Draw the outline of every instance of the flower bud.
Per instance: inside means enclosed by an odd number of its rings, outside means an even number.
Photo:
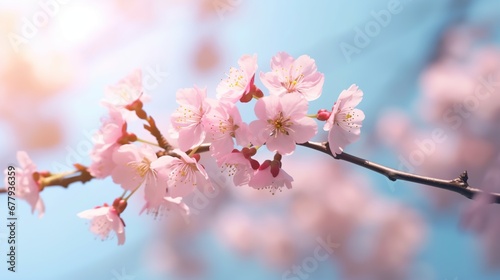
[[[253,95],[250,91],[250,93],[245,94],[240,98],[240,102],[245,103],[247,103],[251,101],[253,97]]]
[[[317,114],[317,119],[321,121],[325,121],[328,120],[331,114],[331,112],[330,112],[325,109],[320,109]]]
[[[127,201],[123,199],[120,197],[121,198],[116,198],[113,203],[113,208],[116,209],[118,215],[122,213],[124,211],[127,206]]]
[[[198,163],[199,161],[201,157],[200,158],[200,154],[194,154],[189,157],[194,158]]]

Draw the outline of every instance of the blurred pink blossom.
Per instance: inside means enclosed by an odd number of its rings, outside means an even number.
[[[14,170],[5,169],[4,174],[5,178],[4,182],[6,187],[11,186],[15,186],[15,197],[26,200],[31,207],[32,214],[36,209],[39,217],[44,216],[45,208],[43,201],[40,196],[40,184],[34,179],[34,175],[37,171],[37,167],[25,151],[19,151],[17,154],[17,159],[20,166]],[[8,178],[14,176],[15,180],[8,180]],[[14,181],[15,185],[11,185]]]
[[[271,72],[263,73],[260,74],[261,81],[269,91],[271,95],[280,95],[288,93],[298,93],[310,102],[320,97],[324,81],[324,75],[318,71],[314,60],[305,54],[295,59],[285,52],[281,52],[272,58],[271,63]]]
[[[109,114],[108,118],[101,118],[101,126],[98,132],[94,136],[92,140],[94,145],[90,153],[90,157],[92,161],[89,167],[89,171],[93,177],[101,179],[110,175],[115,165],[112,157],[114,152],[120,147],[120,143],[117,142],[123,135],[123,128],[126,123],[122,115],[118,109],[110,106],[108,109]]]
[[[142,79],[142,70],[136,69],[126,77],[119,81],[116,85],[110,86],[106,89],[105,93],[105,97],[101,103],[107,107],[111,106],[117,108],[123,115],[126,120],[128,120],[135,117],[135,112],[129,110],[125,107],[132,105],[136,100],[140,100],[143,103],[148,101],[152,98],[150,96],[143,92]]]

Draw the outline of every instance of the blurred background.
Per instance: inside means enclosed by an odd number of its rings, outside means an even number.
[[[371,1],[225,0],[103,0],[0,1],[0,167],[16,163],[16,150],[26,150],[41,170],[59,171],[70,170],[73,162],[88,164],[92,136],[106,110],[98,105],[105,89],[139,67],[149,82],[143,86],[154,100],[145,106],[166,134],[169,127],[169,116],[175,108],[175,90],[196,85],[208,88],[209,95],[214,98],[216,85],[243,54],[258,54],[259,71],[269,72],[271,57],[282,50],[296,57],[305,54],[312,56],[326,79],[321,99],[310,103],[310,113],[332,106],[340,92],[356,82],[365,93],[361,108],[366,114],[361,140],[347,148],[347,152],[399,169],[449,180],[468,169],[471,185],[499,193],[500,87],[500,2],[493,0],[375,0]],[[18,202],[18,260],[16,273],[8,272],[4,260],[0,268],[0,279],[322,279],[446,280],[499,279],[500,275],[500,206],[481,207],[456,194],[404,182],[391,182],[379,175],[300,147],[293,155],[284,159],[284,168],[295,178],[293,189],[275,193],[231,186],[206,154],[203,160],[217,187],[216,193],[199,192],[186,200],[193,214],[189,223],[174,212],[157,218],[138,214],[143,202],[135,196],[122,216],[126,224],[126,245],[117,247],[116,236],[102,242],[88,231],[88,222],[75,216],[78,212],[113,201],[122,191],[110,179],[71,185],[70,189],[50,188],[40,193],[47,209],[42,219],[32,214],[27,203]],[[0,251],[5,259],[7,228],[0,226]],[[0,196],[0,221],[6,221],[6,196]],[[241,107],[245,120],[252,120],[253,106]],[[316,141],[326,140],[326,133],[318,134]]]

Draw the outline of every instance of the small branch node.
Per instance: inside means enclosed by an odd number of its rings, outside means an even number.
[[[458,178],[452,180],[451,182],[454,183],[458,183],[460,187],[466,188],[469,187],[468,180],[469,179],[467,171],[466,170],[460,174]]]
[[[459,177],[463,182],[467,184],[468,178],[468,174],[466,170],[465,171],[461,173]]]

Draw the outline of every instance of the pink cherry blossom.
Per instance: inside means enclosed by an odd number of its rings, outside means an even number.
[[[324,75],[317,71],[315,61],[305,54],[295,59],[285,52],[281,52],[272,58],[271,63],[271,67],[272,71],[267,73],[261,73],[260,76],[262,82],[269,90],[271,95],[281,95],[287,93],[299,93],[309,101],[317,99],[321,94],[324,81]]]
[[[360,110],[355,108],[361,101],[364,93],[355,85],[353,84],[347,90],[343,90],[334,105],[330,116],[324,126],[324,131],[329,131],[328,140],[330,149],[336,154],[340,154],[347,144],[355,142],[358,138],[359,140],[361,124],[365,117],[364,113]]]
[[[253,176],[254,174],[254,167],[258,169],[258,162],[252,159],[245,157],[244,153],[237,150],[221,157],[217,163],[225,169],[230,177],[233,177],[233,181],[236,186],[240,186],[247,185]]]
[[[317,126],[315,121],[307,116],[308,102],[297,94],[289,94],[281,97],[275,96],[267,96],[258,100],[255,107],[255,112],[259,120],[251,122],[249,127],[253,138],[252,143],[257,146],[266,143],[267,148],[271,151],[286,155],[293,153],[296,143],[304,143],[311,139],[317,132]]]
[[[157,164],[162,167],[163,174],[166,174],[167,195],[173,198],[184,197],[192,193],[196,187],[203,187],[213,189],[212,185],[206,172],[203,166],[200,165],[195,158],[190,157],[185,153],[178,149],[176,149],[172,152],[180,156],[179,157],[165,156],[161,157],[157,160]]]
[[[34,180],[33,175],[37,171],[36,166],[25,151],[17,151],[17,159],[21,167],[16,167],[14,171],[16,173],[14,174],[6,168],[4,172],[5,176],[5,187],[11,186],[12,182],[15,182],[15,193],[16,197],[21,199],[26,200],[31,207],[33,214],[36,209],[39,217],[43,216],[45,211],[45,207],[43,202],[39,194],[40,190],[40,184]],[[10,180],[7,178],[14,176],[16,180]]]
[[[206,89],[200,89],[196,87],[194,88],[187,88],[178,90],[176,96],[176,100],[180,107],[171,115],[171,122],[174,128],[178,133],[178,143],[180,149],[186,151],[193,147],[202,143],[205,138],[205,131],[203,125],[203,119],[210,106],[206,99]]]
[[[106,107],[114,107],[120,110],[126,119],[134,118],[135,113],[130,111],[125,108],[127,105],[131,105],[134,101],[139,100],[142,102],[150,101],[150,96],[143,92],[142,81],[142,73],[140,69],[136,69],[126,77],[119,81],[116,85],[110,86],[106,89],[105,93],[105,97],[102,101],[102,104]]]
[[[228,75],[227,79],[221,81],[217,87],[216,91],[218,99],[225,100],[235,103],[246,94],[250,93],[254,85],[254,79],[257,67],[257,55],[249,56],[251,55],[243,55],[238,61],[239,69],[231,67]]]
[[[183,216],[189,216],[189,209],[187,205],[183,203],[181,197],[176,198],[172,198],[167,195],[168,170],[165,165],[165,160],[156,159],[151,163],[150,182],[145,184],[144,193],[145,204],[141,212],[147,211],[146,212],[155,216],[161,215],[166,211],[173,209],[180,213]],[[164,156],[160,158],[173,158],[170,156]]]
[[[211,141],[211,145],[210,149],[215,157],[230,154],[234,147],[234,142],[233,138],[235,138],[237,144],[241,146],[246,146],[250,143],[248,139],[249,135],[248,125],[242,121],[238,108],[234,104],[226,102],[215,102],[208,113],[206,115],[204,119],[204,126],[208,136]]]
[[[113,152],[118,149],[120,145],[117,141],[123,136],[123,129],[126,123],[118,109],[109,106],[109,118],[103,118],[101,126],[98,132],[93,137],[94,146],[90,153],[90,157],[92,161],[89,167],[89,171],[93,177],[101,179],[110,175],[115,165],[112,158]]]
[[[159,190],[161,197],[166,194],[166,186],[158,178],[162,168],[162,162],[158,160],[157,156],[153,149],[146,145],[140,146],[131,144],[121,145],[118,150],[113,153],[113,160],[116,165],[111,174],[114,183],[121,185],[123,189],[131,191],[144,184],[147,192],[151,188]]]
[[[293,188],[292,187],[293,178],[289,174],[279,167],[278,172],[274,174],[273,167],[273,163],[267,165],[265,161],[255,173],[248,183],[249,186],[258,189],[268,189],[274,194],[277,190],[281,190],[285,185],[289,189]]]
[[[161,215],[167,211],[171,211],[172,210],[184,217],[188,217],[190,213],[189,207],[182,201],[182,197],[173,198],[165,195],[163,197],[159,196],[160,197],[156,196],[152,199],[148,200],[141,211],[141,213],[145,211],[149,214],[156,216]]]
[[[116,233],[118,240],[118,245],[124,244],[125,240],[125,233],[124,229],[125,225],[119,214],[115,208],[106,204],[103,206],[99,206],[93,209],[86,210],[77,214],[78,217],[91,220],[90,225],[90,231],[99,236],[103,240],[107,239],[111,231],[114,231]]]

